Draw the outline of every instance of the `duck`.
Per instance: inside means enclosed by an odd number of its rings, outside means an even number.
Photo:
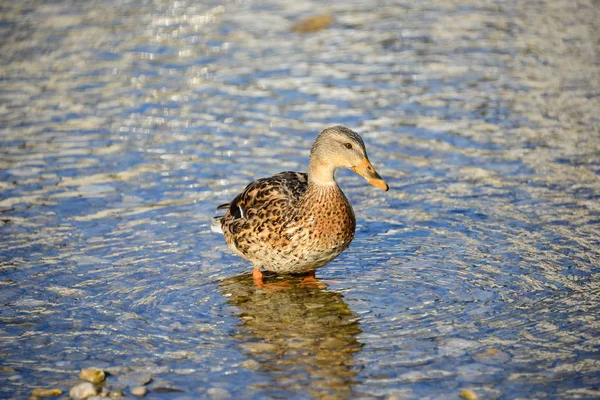
[[[321,131],[312,145],[307,173],[287,171],[269,177],[256,180],[247,185],[244,190],[227,203],[218,206],[216,210],[226,212],[215,217],[211,229],[216,232],[222,233],[229,248],[237,255],[251,263],[253,267],[253,282],[258,287],[265,287],[262,269],[278,274],[304,275],[305,281],[316,280],[315,271],[340,255],[351,243],[355,235],[356,221],[353,209],[334,177],[336,169],[347,168],[362,176],[369,184],[388,192],[389,186],[377,172],[369,160],[363,139],[356,132],[344,126],[332,126]]]

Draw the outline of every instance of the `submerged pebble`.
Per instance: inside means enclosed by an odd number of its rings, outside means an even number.
[[[333,23],[333,16],[329,14],[318,15],[312,16],[300,21],[292,26],[292,30],[296,32],[302,33],[315,32],[326,28]]]
[[[211,388],[206,391],[206,393],[209,398],[217,400],[225,400],[230,399],[233,397],[232,396],[228,390],[220,388]]]
[[[257,370],[260,366],[260,365],[257,361],[250,359],[241,363],[241,366],[246,369],[251,370]]]
[[[86,399],[90,397],[98,394],[99,392],[98,388],[93,384],[89,382],[83,382],[71,388],[69,395],[72,399],[80,400],[81,399]]]
[[[511,360],[511,356],[507,353],[500,350],[494,348],[490,348],[483,352],[472,356],[478,361],[485,364],[500,364],[505,363]]]
[[[98,384],[104,381],[106,376],[104,371],[101,369],[91,367],[93,368],[88,368],[80,370],[79,378],[85,381],[93,383]]]
[[[132,372],[125,374],[118,377],[119,382],[131,387],[137,386],[141,386],[147,384],[152,381],[153,378],[151,374],[145,373],[141,373]]]
[[[249,352],[254,353],[272,352],[276,350],[276,346],[274,344],[261,342],[252,342],[248,343],[245,343],[240,346],[245,350]]]
[[[142,397],[146,395],[148,391],[148,389],[144,386],[136,386],[138,387],[134,387],[130,390],[132,395],[139,397]]]
[[[43,398],[56,397],[60,396],[63,392],[61,389],[53,388],[35,388],[31,393],[31,397]]]
[[[477,400],[477,396],[472,390],[464,389],[466,390],[462,390],[459,395],[460,397],[466,400]]]

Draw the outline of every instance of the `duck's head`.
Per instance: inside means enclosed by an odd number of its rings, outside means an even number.
[[[368,182],[374,186],[387,191],[389,188],[387,184],[376,171],[369,161],[363,140],[357,133],[343,126],[335,126],[323,130],[317,138],[312,148],[310,157],[309,180],[319,184],[326,185],[334,183],[333,176],[336,169],[341,168],[347,168],[352,170],[365,178]]]

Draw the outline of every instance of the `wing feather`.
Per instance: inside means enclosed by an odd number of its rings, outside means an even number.
[[[308,187],[308,176],[304,173],[285,171],[268,178],[259,179],[250,183],[247,187],[229,203],[223,204],[217,207],[217,211],[227,209],[226,213],[220,220],[223,230],[229,225],[229,231],[233,232],[239,229],[256,216],[265,214],[264,210],[267,208],[272,209],[279,209],[284,212],[298,202]]]

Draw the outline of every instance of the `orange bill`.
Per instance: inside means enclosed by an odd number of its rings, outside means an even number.
[[[355,172],[362,176],[371,184],[376,187],[386,191],[390,188],[387,184],[376,171],[368,159],[365,157],[361,163],[357,166],[350,168]]]

